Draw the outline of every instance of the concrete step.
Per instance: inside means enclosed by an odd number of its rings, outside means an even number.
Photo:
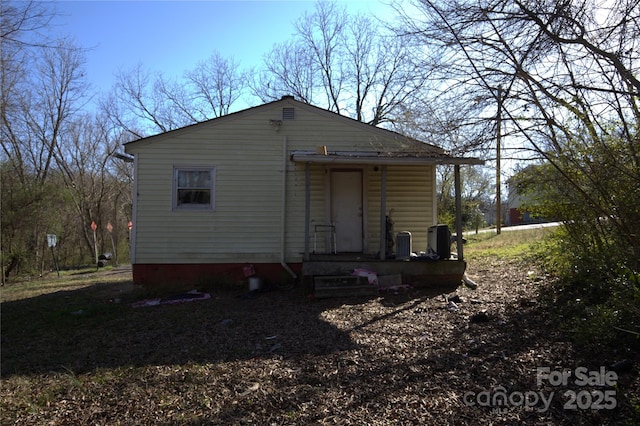
[[[378,294],[378,289],[375,285],[370,285],[366,277],[350,276],[314,276],[314,297],[319,298],[353,296],[365,296]]]

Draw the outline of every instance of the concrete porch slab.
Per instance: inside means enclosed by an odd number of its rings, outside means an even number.
[[[426,261],[377,260],[365,259],[359,260],[324,259],[320,260],[312,260],[303,262],[302,273],[304,279],[313,282],[313,277],[324,276],[349,276],[357,269],[363,269],[375,272],[379,276],[386,276],[401,275],[402,284],[419,288],[424,287],[457,286],[461,284],[466,268],[466,262],[458,260]]]

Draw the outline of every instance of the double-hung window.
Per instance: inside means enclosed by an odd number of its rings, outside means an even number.
[[[215,207],[215,167],[174,167],[174,188],[173,205],[174,209],[183,210],[199,210],[208,209],[213,210]]]

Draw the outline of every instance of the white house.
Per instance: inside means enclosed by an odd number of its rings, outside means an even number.
[[[284,96],[279,100],[214,119],[125,144],[125,151],[134,157],[134,204],[131,248],[134,282],[141,284],[198,284],[223,278],[234,281],[244,278],[250,264],[257,275],[272,281],[301,276],[304,261],[312,261],[314,253],[351,254],[357,259],[383,260],[387,257],[386,216],[390,215],[395,231],[409,231],[412,236],[413,252],[426,251],[428,228],[437,222],[435,196],[436,187],[435,168],[438,164],[480,164],[480,160],[451,157],[441,148],[380,128],[374,127]]]

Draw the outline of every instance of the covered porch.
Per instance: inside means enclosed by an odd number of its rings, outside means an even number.
[[[379,290],[402,286],[423,287],[456,287],[461,283],[466,267],[462,242],[461,191],[460,166],[484,164],[480,159],[452,157],[448,155],[422,152],[411,153],[351,152],[328,152],[324,147],[316,152],[302,151],[292,151],[289,156],[293,162],[304,165],[305,175],[305,214],[304,247],[302,271],[303,282],[307,291],[319,297],[328,297],[332,295],[355,295],[376,294]],[[391,166],[396,170],[409,167],[446,165],[453,165],[455,174],[456,221],[454,230],[456,253],[445,258],[426,256],[427,245],[411,248],[422,255],[396,257],[389,240],[395,238],[395,234],[389,235],[388,180],[388,170]],[[363,251],[343,250],[340,244],[336,244],[336,225],[332,222],[320,225],[329,232],[322,237],[328,242],[322,251],[318,251],[318,225],[312,222],[312,168],[315,164],[329,167],[374,167],[379,173],[379,191],[375,198],[378,217],[373,217],[369,208],[369,222],[376,221],[378,238],[376,250]],[[361,271],[369,271],[377,277],[375,284]],[[435,203],[435,181],[432,196]],[[435,204],[433,216],[435,221]],[[424,229],[425,237],[428,229]]]

